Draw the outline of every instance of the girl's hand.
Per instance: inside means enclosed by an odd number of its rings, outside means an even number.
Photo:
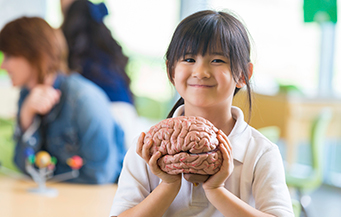
[[[161,179],[162,179],[164,183],[173,184],[179,184],[180,181],[181,183],[181,174],[175,175],[171,175],[166,173],[161,170],[158,164],[158,160],[161,156],[161,152],[159,152],[159,151],[152,155],[150,154],[150,150],[153,144],[152,138],[146,142],[148,143],[144,143],[145,132],[142,132],[138,140],[137,147],[136,151],[138,155],[144,159],[149,166],[153,174],[157,176]]]
[[[37,85],[31,90],[29,95],[26,99],[23,105],[22,109],[24,109],[28,112],[32,114],[37,114],[44,115],[51,111],[54,106],[59,102],[61,94],[61,92],[48,85]]]
[[[228,141],[227,137],[220,129],[218,132],[218,140],[220,141],[219,150],[221,151],[223,160],[222,165],[219,171],[215,174],[210,177],[207,181],[203,183],[203,186],[204,190],[215,189],[215,188],[224,187],[224,184],[227,179],[231,174],[232,173],[234,168],[232,152],[232,148]]]

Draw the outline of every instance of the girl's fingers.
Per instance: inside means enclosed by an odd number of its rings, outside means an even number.
[[[150,155],[150,149],[153,143],[154,142],[150,139],[149,138],[146,142],[146,143],[143,144],[142,151],[142,155],[144,159],[148,162],[151,156]]]
[[[233,162],[232,149],[229,143],[228,144],[228,140],[225,140],[222,135],[218,135],[219,140],[222,140],[221,144],[219,146],[219,150],[220,150],[222,154],[223,162],[224,167],[226,167],[226,170],[224,169],[229,175],[228,176],[232,173],[234,167]]]
[[[145,144],[144,138],[145,140],[145,134],[146,133],[142,132],[139,137],[137,143],[136,151],[138,155],[144,159],[149,166],[151,170],[155,175],[159,175],[163,173],[159,167],[157,162],[158,160],[161,156],[161,152],[159,151],[153,154],[155,155],[150,156],[150,149],[153,143],[154,142],[150,139],[147,140]]]
[[[230,155],[230,151],[227,145],[226,146],[226,142],[222,142],[220,146],[219,147],[219,148],[223,155],[223,157],[225,160],[227,156],[228,159]]]
[[[233,163],[232,148],[229,142],[228,141],[226,135],[225,138],[222,134],[218,135],[218,136],[220,140],[223,140],[219,148],[223,156],[223,164],[226,165],[228,174],[231,174],[233,170],[234,166]]]
[[[158,151],[156,153],[152,155],[149,161],[149,165],[151,169],[151,171],[155,174],[157,174],[161,172],[161,169],[159,167],[157,161],[158,163],[158,159],[161,157],[161,153],[162,152]]]
[[[176,182],[180,180],[181,182],[181,174],[176,175],[172,175],[168,174],[160,169],[158,162],[158,161],[162,155],[163,154],[159,151],[158,151],[151,156],[149,161],[148,164],[150,168],[152,173],[160,178],[163,182],[168,183],[172,183]]]
[[[225,133],[221,130],[220,130],[217,132],[219,133],[217,134],[222,136],[224,140],[228,142],[228,138]]]
[[[232,153],[232,148],[231,144],[230,144],[228,139],[225,133],[223,133],[220,129],[218,133],[218,138],[220,141],[222,143],[226,146],[230,154]]]
[[[228,141],[225,140],[222,136],[223,135],[218,135],[218,138],[220,142],[220,146],[223,146],[227,151],[230,156],[232,152],[232,149],[228,142]]]
[[[145,141],[145,134],[146,133],[142,132],[139,137],[137,143],[136,150],[137,154],[141,157],[148,163],[150,159],[150,149],[153,143],[154,142],[150,139],[147,139],[147,141]]]
[[[138,155],[142,157],[142,150],[144,142],[145,133],[143,132],[142,132],[139,137],[137,142],[136,151]]]

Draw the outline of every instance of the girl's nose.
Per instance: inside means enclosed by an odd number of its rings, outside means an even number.
[[[194,69],[192,73],[192,76],[196,78],[201,79],[210,78],[210,76],[211,76],[209,67],[205,66],[205,64],[201,64],[194,68]]]

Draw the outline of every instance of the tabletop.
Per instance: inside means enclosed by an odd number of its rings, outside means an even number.
[[[117,184],[95,185],[74,184],[68,183],[47,183],[45,187],[54,189],[57,191],[58,195],[47,195],[29,192],[29,189],[35,188],[38,186],[33,181],[24,179],[19,179],[0,174],[0,217],[19,217],[23,216],[34,217],[52,217],[56,216],[61,217],[94,217],[109,216],[111,206],[117,188]]]

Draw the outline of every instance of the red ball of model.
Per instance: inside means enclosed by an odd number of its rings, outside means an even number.
[[[83,165],[83,160],[80,156],[76,155],[72,157],[67,160],[67,164],[73,169],[75,170],[76,169],[80,169]]]

